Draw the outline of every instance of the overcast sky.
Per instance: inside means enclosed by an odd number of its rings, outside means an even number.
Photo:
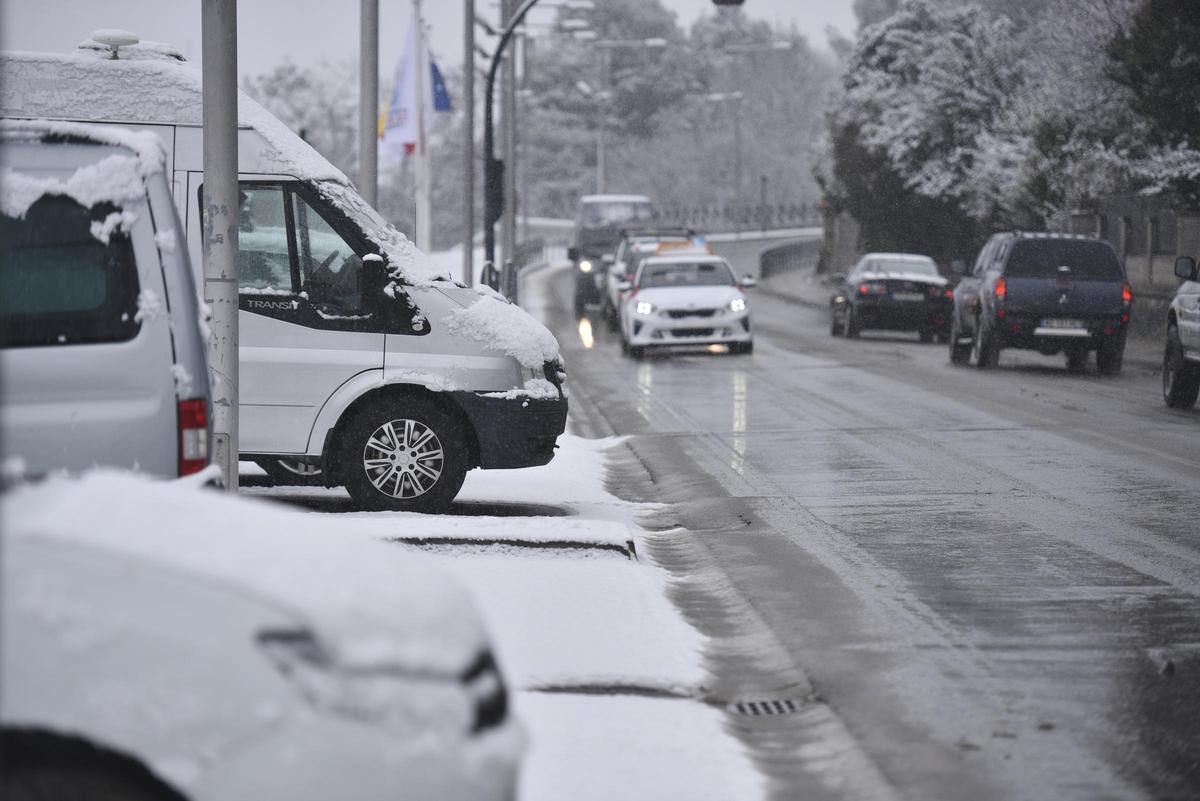
[[[200,61],[200,0],[5,0],[0,3],[0,48],[67,52],[94,29],[106,27],[128,29],[143,38],[167,42],[179,47],[190,60]],[[239,75],[263,73],[289,57],[299,64],[356,59],[359,31],[358,0],[243,0],[239,4]],[[850,37],[855,27],[850,0],[746,0],[743,8],[751,16],[786,25],[794,22],[814,46],[825,47],[825,26],[832,26]],[[462,0],[424,0],[425,15],[431,28],[432,47],[439,61],[448,70],[461,64]],[[381,71],[386,74],[397,59],[412,7],[412,0],[381,0]],[[710,0],[663,0],[685,26],[713,8]],[[488,0],[476,0],[477,12],[488,19],[498,17],[497,7]],[[530,20],[551,19],[554,11],[534,9]]]

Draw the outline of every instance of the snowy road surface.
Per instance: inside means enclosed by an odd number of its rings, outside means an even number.
[[[752,357],[692,353],[635,362],[625,357],[595,312],[581,321],[570,316],[570,273],[550,270],[527,281],[526,304],[539,310],[565,347],[575,431],[590,436],[626,435],[627,458],[610,481],[618,495],[663,504],[643,522],[660,532],[650,539],[649,553],[683,579],[703,565],[705,579],[675,587],[673,598],[710,640],[708,659],[717,689],[733,700],[755,696],[793,701],[790,714],[749,718],[738,734],[761,756],[786,745],[792,758],[759,760],[784,796],[822,776],[830,797],[1086,799],[1196,798],[1200,790],[1200,412],[1173,412],[1162,405],[1155,368],[1135,358],[1117,378],[1067,374],[1060,359],[1007,351],[994,371],[950,367],[945,346],[920,345],[915,337],[868,334],[856,341],[829,338],[827,311],[751,292],[758,347]],[[849,732],[860,753],[820,733]]]

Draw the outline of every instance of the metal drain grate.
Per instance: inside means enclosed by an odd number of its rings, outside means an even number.
[[[738,714],[751,716],[792,714],[800,712],[804,702],[791,699],[784,699],[780,700],[743,701],[730,704],[730,710]]]

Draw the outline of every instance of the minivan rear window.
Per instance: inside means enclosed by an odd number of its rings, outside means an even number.
[[[137,317],[138,279],[129,236],[115,231],[106,245],[92,234],[91,225],[115,209],[108,203],[89,210],[66,196],[45,196],[34,203],[22,219],[0,215],[0,347],[25,347],[126,341],[133,338],[141,327]]]
[[[1110,245],[1100,241],[1059,239],[1033,239],[1015,241],[1012,246],[1012,251],[1004,270],[1005,275],[1016,277],[1056,277],[1060,266],[1067,266],[1073,279],[1120,280],[1124,275],[1120,262]]]

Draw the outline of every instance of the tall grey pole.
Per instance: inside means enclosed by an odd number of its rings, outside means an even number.
[[[517,58],[516,50],[512,50],[503,62],[501,82],[502,104],[502,123],[501,138],[502,156],[505,166],[503,177],[503,203],[501,243],[505,263],[515,263],[516,233],[515,229],[516,195],[515,191],[517,170],[515,155],[515,78]],[[502,0],[502,12],[501,29],[507,28],[515,10],[515,0]]]
[[[473,287],[474,186],[475,180],[474,128],[475,110],[474,84],[475,78],[474,60],[475,46],[475,21],[474,0],[464,0],[463,93],[462,101],[464,117],[464,169],[463,198],[464,206],[462,283]]]
[[[378,167],[378,86],[379,64],[378,48],[379,40],[379,9],[378,0],[361,0],[360,11],[360,94],[359,173],[358,177],[359,189],[364,199],[372,206],[377,205]]]
[[[597,126],[596,185],[597,194],[603,194],[606,190],[606,129],[610,91],[609,86],[611,79],[611,56],[610,49],[602,45],[598,45],[601,61],[601,89],[599,95],[599,118]]]
[[[202,0],[202,24],[203,208],[204,295],[212,310],[211,335],[208,354],[211,381],[214,461],[223,472],[226,489],[237,492],[238,480],[239,339],[238,316],[238,250],[239,212],[237,131],[238,117],[236,0]]]
[[[743,165],[741,133],[742,101],[739,97],[733,105],[734,115],[734,142],[735,206],[737,218],[735,230],[740,233],[742,229],[742,177]]]

